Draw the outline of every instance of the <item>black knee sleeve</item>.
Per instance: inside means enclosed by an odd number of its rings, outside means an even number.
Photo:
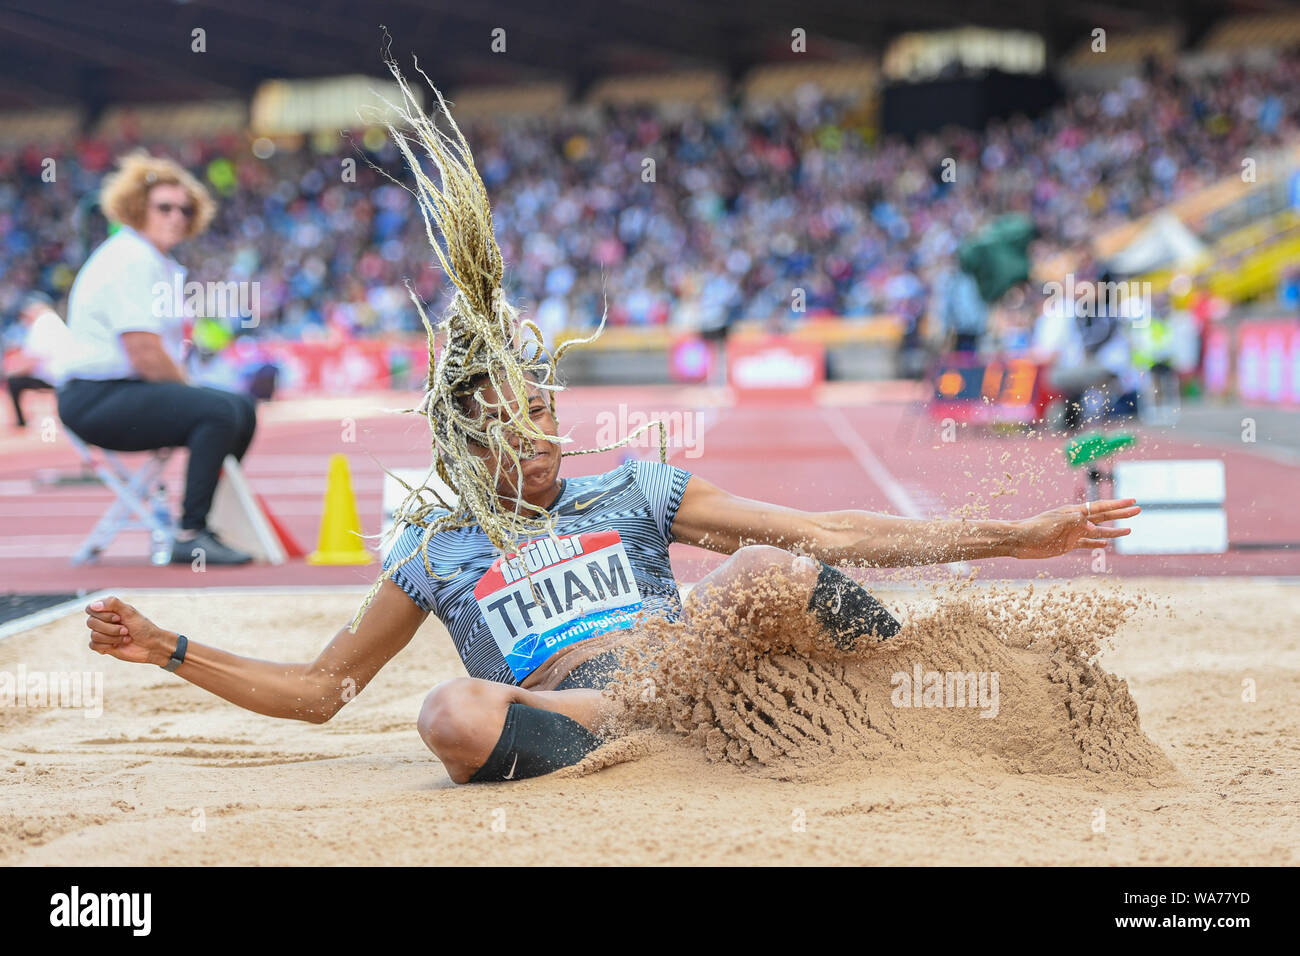
[[[512,702],[509,707],[501,735],[489,758],[468,782],[500,781],[535,777],[575,764],[601,744],[601,739],[572,718],[562,714]]]
[[[809,612],[815,612],[821,626],[830,636],[836,647],[845,650],[852,649],[860,636],[873,634],[882,640],[894,636],[902,626],[866,589],[839,570],[820,561],[820,570],[808,607]]]

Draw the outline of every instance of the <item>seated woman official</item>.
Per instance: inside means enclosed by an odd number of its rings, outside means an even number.
[[[202,550],[207,565],[246,564],[252,557],[221,542],[206,524],[225,455],[242,459],[255,433],[255,403],[249,396],[188,384],[180,362],[188,317],[182,304],[186,270],[169,255],[174,246],[205,231],[215,213],[215,203],[203,185],[181,166],[170,160],[135,151],[120,159],[118,168],[102,185],[100,205],[108,219],[122,226],[93,252],[76,277],[70,293],[67,324],[77,346],[58,392],[58,410],[63,423],[85,442],[119,452],[186,446],[189,453],[183,509],[171,557],[172,563],[189,563],[197,548]]]

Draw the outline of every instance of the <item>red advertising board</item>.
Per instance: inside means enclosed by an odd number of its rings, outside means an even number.
[[[825,379],[825,348],[820,344],[775,335],[754,339],[730,339],[727,345],[727,379],[737,402],[744,403],[780,401],[812,404],[816,390]]]
[[[1300,322],[1282,320],[1278,321],[1245,321],[1237,329],[1237,394],[1242,400],[1269,404],[1300,405]]]
[[[260,344],[265,354],[281,368],[276,391],[288,394],[346,394],[376,390],[422,388],[428,362],[427,346],[423,341],[395,342],[376,340],[358,340],[330,343],[287,341],[267,341]]]

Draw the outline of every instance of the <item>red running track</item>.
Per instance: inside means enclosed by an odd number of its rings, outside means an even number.
[[[940,442],[937,427],[887,384],[828,387],[817,405],[772,407],[730,406],[720,390],[662,387],[570,389],[560,398],[561,427],[571,427],[578,448],[606,441],[631,412],[678,414],[669,460],[739,495],[811,510],[856,508],[929,517],[964,508],[971,516],[1020,517],[1082,497],[1083,480],[1065,465],[1059,436],[1000,436],[964,428],[951,443]],[[36,478],[52,469],[74,469],[78,461],[65,441],[42,442],[38,424],[30,434],[0,438],[0,591],[29,592],[138,587],[368,585],[379,567],[317,567],[298,559],[284,566],[210,567],[200,574],[185,566],[155,568],[147,562],[148,543],[143,533],[123,534],[97,564],[73,568],[67,560],[112,500],[101,486],[47,487]],[[330,454],[347,455],[364,532],[378,533],[383,475],[371,455],[390,468],[427,466],[429,455],[427,424],[415,415],[386,414],[382,409],[411,406],[410,394],[271,404],[263,408],[258,434],[245,461],[246,476],[274,512],[309,551],[316,541]],[[1230,551],[1223,555],[1146,556],[1107,554],[1105,572],[1121,575],[1300,575],[1300,515],[1294,507],[1300,464],[1264,454],[1249,446],[1189,441],[1169,431],[1141,431],[1133,458],[1221,458],[1226,462]],[[1074,577],[1094,574],[1092,554],[1079,552],[1049,561],[992,560],[979,563],[980,578]],[[672,557],[680,581],[695,580],[722,557],[677,544]],[[592,473],[616,466],[627,451],[566,458],[564,474]],[[174,504],[183,486],[182,453],[167,471]],[[657,441],[650,437],[629,452],[644,458],[657,457]],[[952,573],[941,567],[916,571],[925,577]],[[355,421],[355,441],[348,442],[346,417]],[[33,422],[49,412],[33,402]]]

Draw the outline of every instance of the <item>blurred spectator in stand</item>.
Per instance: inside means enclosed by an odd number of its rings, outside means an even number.
[[[977,282],[974,278],[954,265],[943,274],[939,281],[938,298],[938,317],[945,336],[949,341],[952,352],[977,353],[988,326],[989,307],[980,295]]]
[[[519,121],[466,119],[465,127],[490,193],[512,301],[555,325],[590,328],[609,303],[610,322],[720,328],[736,318],[761,319],[790,310],[792,288],[806,289],[808,315],[865,316],[890,311],[884,286],[896,275],[911,271],[929,286],[950,260],[958,241],[1012,211],[1028,216],[1038,234],[1040,261],[1235,173],[1243,156],[1285,147],[1300,133],[1300,57],[1293,53],[1186,76],[1158,70],[1095,90],[1077,89],[1036,119],[995,120],[981,131],[944,130],[909,143],[875,130],[854,103],[808,86],[786,102],[710,104],[665,117],[651,107],[612,106],[597,113],[573,109]],[[339,152],[310,139],[300,148],[230,136],[158,142],[206,173],[223,206],[209,233],[192,241],[187,257],[196,272],[261,283],[263,319],[254,335],[311,338],[325,335],[332,303],[342,303],[357,337],[423,331],[404,286],[407,276],[433,315],[451,289],[430,255],[423,224],[410,194],[362,163],[355,184],[338,182]],[[98,186],[115,152],[130,144],[87,138],[59,149],[0,149],[0,316],[12,317],[26,289],[40,287],[64,293],[92,238],[79,202]],[[628,184],[624,170],[648,155],[678,171],[655,182]],[[365,135],[366,159],[393,171],[402,164],[392,142]],[[969,172],[974,188],[957,187],[934,174],[947,157]],[[58,182],[41,181],[42,160],[58,161]]]
[[[919,378],[923,376],[927,362],[927,355],[922,339],[923,332],[922,321],[925,315],[928,290],[914,270],[914,262],[900,258],[898,262],[892,264],[892,275],[884,282],[883,295],[886,309],[900,319],[903,332],[899,347],[898,360],[898,371],[900,376],[906,378]]]
[[[21,405],[21,393],[30,390],[53,390],[62,383],[61,365],[71,350],[71,337],[65,324],[55,311],[53,300],[41,293],[32,293],[25,299],[19,315],[19,320],[26,330],[18,351],[5,362],[5,370],[8,390],[14,407],[16,428],[26,428],[26,422]]]
[[[1067,430],[1078,430],[1082,417],[1082,397],[1084,390],[1098,378],[1097,369],[1085,369],[1086,356],[1081,331],[1075,319],[1073,302],[1060,300],[1044,294],[1041,310],[1035,322],[1032,339],[1031,354],[1034,359],[1048,367],[1047,376],[1049,384],[1062,394],[1065,402],[1065,426]]]

